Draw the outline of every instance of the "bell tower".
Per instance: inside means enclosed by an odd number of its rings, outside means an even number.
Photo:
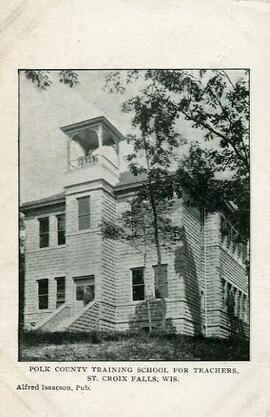
[[[67,145],[67,170],[65,178],[65,187],[68,187],[91,181],[104,180],[108,182],[111,186],[115,186],[119,180],[119,142],[124,139],[123,135],[103,116],[101,116],[62,127],[61,130],[68,136]]]
[[[107,297],[112,306],[115,304],[116,296],[115,274],[112,262],[116,257],[115,247],[103,240],[100,232],[101,226],[106,219],[114,220],[116,213],[116,203],[113,188],[119,181],[119,142],[125,138],[105,117],[97,117],[91,119],[65,126],[60,129],[67,135],[67,169],[64,180],[65,198],[66,239],[65,252],[66,282],[66,288],[73,315],[81,314],[85,307],[81,298],[80,292],[83,285],[86,287],[92,285],[94,297],[94,307],[97,317],[101,317],[103,306],[102,301]],[[111,316],[115,315],[113,309]]]

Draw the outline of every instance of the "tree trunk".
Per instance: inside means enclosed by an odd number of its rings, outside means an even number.
[[[153,215],[153,219],[154,237],[157,255],[157,274],[160,278],[162,261],[160,242],[159,238],[158,221],[157,207],[154,195],[153,189],[153,185],[150,178],[148,176],[148,188],[149,198]],[[163,297],[161,297],[162,307],[162,324],[161,326],[163,330],[165,330],[166,324],[166,308],[165,301]],[[147,166],[148,174],[149,174],[150,169],[150,165],[147,151],[147,147],[145,138],[144,137],[145,147],[145,154]]]

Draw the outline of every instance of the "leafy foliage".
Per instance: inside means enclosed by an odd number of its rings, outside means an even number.
[[[25,70],[24,72],[27,79],[28,79],[40,89],[45,90],[52,85],[53,82],[49,73],[52,71],[38,70]],[[79,80],[78,73],[74,71],[70,70],[62,70],[57,72],[58,76],[60,82],[72,88],[74,86],[79,84]]]
[[[180,116],[189,122],[193,128],[202,129],[204,141],[191,144],[188,155],[183,158],[180,162],[172,188],[180,195],[183,188],[190,194],[192,203],[210,211],[223,210],[225,201],[233,202],[238,209],[230,214],[245,239],[249,236],[249,82],[247,71],[242,71],[236,82],[232,81],[228,72],[221,70],[204,70],[198,71],[176,70],[149,70],[143,71],[131,70],[126,72],[126,77],[123,81],[122,73],[115,71],[108,76],[107,83],[109,90],[123,93],[127,84],[140,78],[144,86],[140,94],[126,101],[123,106],[123,110],[135,113],[132,126],[137,127],[148,137],[154,134],[158,141],[147,145],[147,151],[154,164],[159,163],[159,170],[168,171],[172,157],[172,149],[177,146],[179,139],[176,132],[175,123]],[[143,145],[141,137],[133,140],[134,148],[134,155],[130,155],[132,173],[136,175],[143,170],[134,161],[135,156]],[[218,178],[217,174],[223,174],[223,179]],[[166,153],[165,157],[160,157],[161,153]]]
[[[168,212],[174,198],[173,181],[169,169],[174,154],[174,150],[178,144],[179,137],[174,128],[177,112],[160,101],[158,97],[154,98],[148,96],[147,90],[143,90],[141,94],[133,97],[124,102],[122,108],[123,112],[133,114],[132,125],[136,133],[128,136],[128,142],[132,144],[133,150],[127,157],[129,165],[129,170],[134,176],[143,175],[145,179],[143,185],[132,201],[132,210],[123,213],[121,219],[118,224],[118,228],[108,227],[106,231],[116,238],[124,239],[130,243],[144,241],[144,249],[150,242],[156,245],[158,267],[161,263],[161,246],[165,246],[175,241],[180,232],[171,222]],[[114,72],[111,77],[116,81],[111,91],[122,91],[118,73]],[[131,82],[132,76],[136,76],[135,72],[127,74],[127,82]],[[134,234],[134,230],[140,229],[139,233]],[[131,233],[127,233],[131,229]]]

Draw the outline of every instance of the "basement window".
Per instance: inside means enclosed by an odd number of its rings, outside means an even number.
[[[78,201],[78,226],[79,230],[89,229],[90,227],[90,197],[88,196],[84,196],[86,197],[81,197],[77,199]]]
[[[163,264],[158,267],[158,265],[153,266],[154,270],[155,290],[155,298],[160,299],[169,297],[168,296],[168,291],[167,270],[167,264]]]
[[[132,270],[132,297],[133,301],[137,301],[144,300],[145,296],[144,285],[144,268],[135,268],[133,269]]]
[[[40,310],[43,309],[48,309],[48,279],[41,279],[37,281],[38,283],[38,306]]]
[[[39,247],[41,248],[48,247],[49,245],[49,217],[46,217],[38,219],[39,221]]]
[[[56,308],[60,307],[61,305],[65,303],[65,277],[57,277],[56,280]]]

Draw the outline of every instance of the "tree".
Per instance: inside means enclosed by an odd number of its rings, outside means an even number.
[[[27,79],[33,82],[39,89],[44,90],[51,86],[53,82],[51,78],[49,72],[51,71],[41,70],[25,70],[24,72]],[[62,83],[72,88],[74,86],[79,84],[79,80],[78,73],[74,71],[70,70],[60,70],[62,71],[57,71],[58,78],[60,83]]]
[[[108,89],[122,93],[128,83],[140,80],[144,85],[140,98],[157,108],[162,108],[164,113],[170,114],[171,118],[167,120],[167,131],[174,130],[176,119],[182,118],[189,122],[193,128],[203,130],[202,142],[192,143],[188,153],[180,162],[175,178],[175,191],[180,195],[184,187],[192,196],[193,203],[212,211],[224,209],[224,200],[232,201],[238,209],[231,215],[245,242],[249,235],[249,80],[247,71],[241,71],[234,82],[228,71],[220,70],[204,70],[198,71],[176,70],[129,70],[124,80],[120,71],[111,72],[107,78]],[[140,107],[136,114],[136,120],[143,119],[146,108]],[[223,180],[219,175],[223,173]]]
[[[135,176],[143,177],[143,185],[137,192],[131,203],[132,209],[124,212],[116,224],[105,224],[103,228],[103,237],[113,239],[125,241],[139,250],[143,247],[145,263],[148,250],[154,242],[157,258],[156,274],[159,278],[162,273],[162,247],[170,245],[177,241],[180,235],[180,229],[172,224],[171,219],[168,212],[172,206],[174,197],[172,177],[169,173],[169,167],[174,154],[174,150],[178,145],[179,135],[173,131],[173,122],[176,114],[174,110],[168,111],[166,106],[161,105],[143,95],[134,97],[126,101],[123,106],[123,112],[130,112],[134,114],[132,125],[138,133],[128,136],[128,142],[133,145],[133,151],[127,157],[130,172]],[[165,314],[163,314],[163,327],[165,327]],[[164,297],[161,298],[165,307]]]

